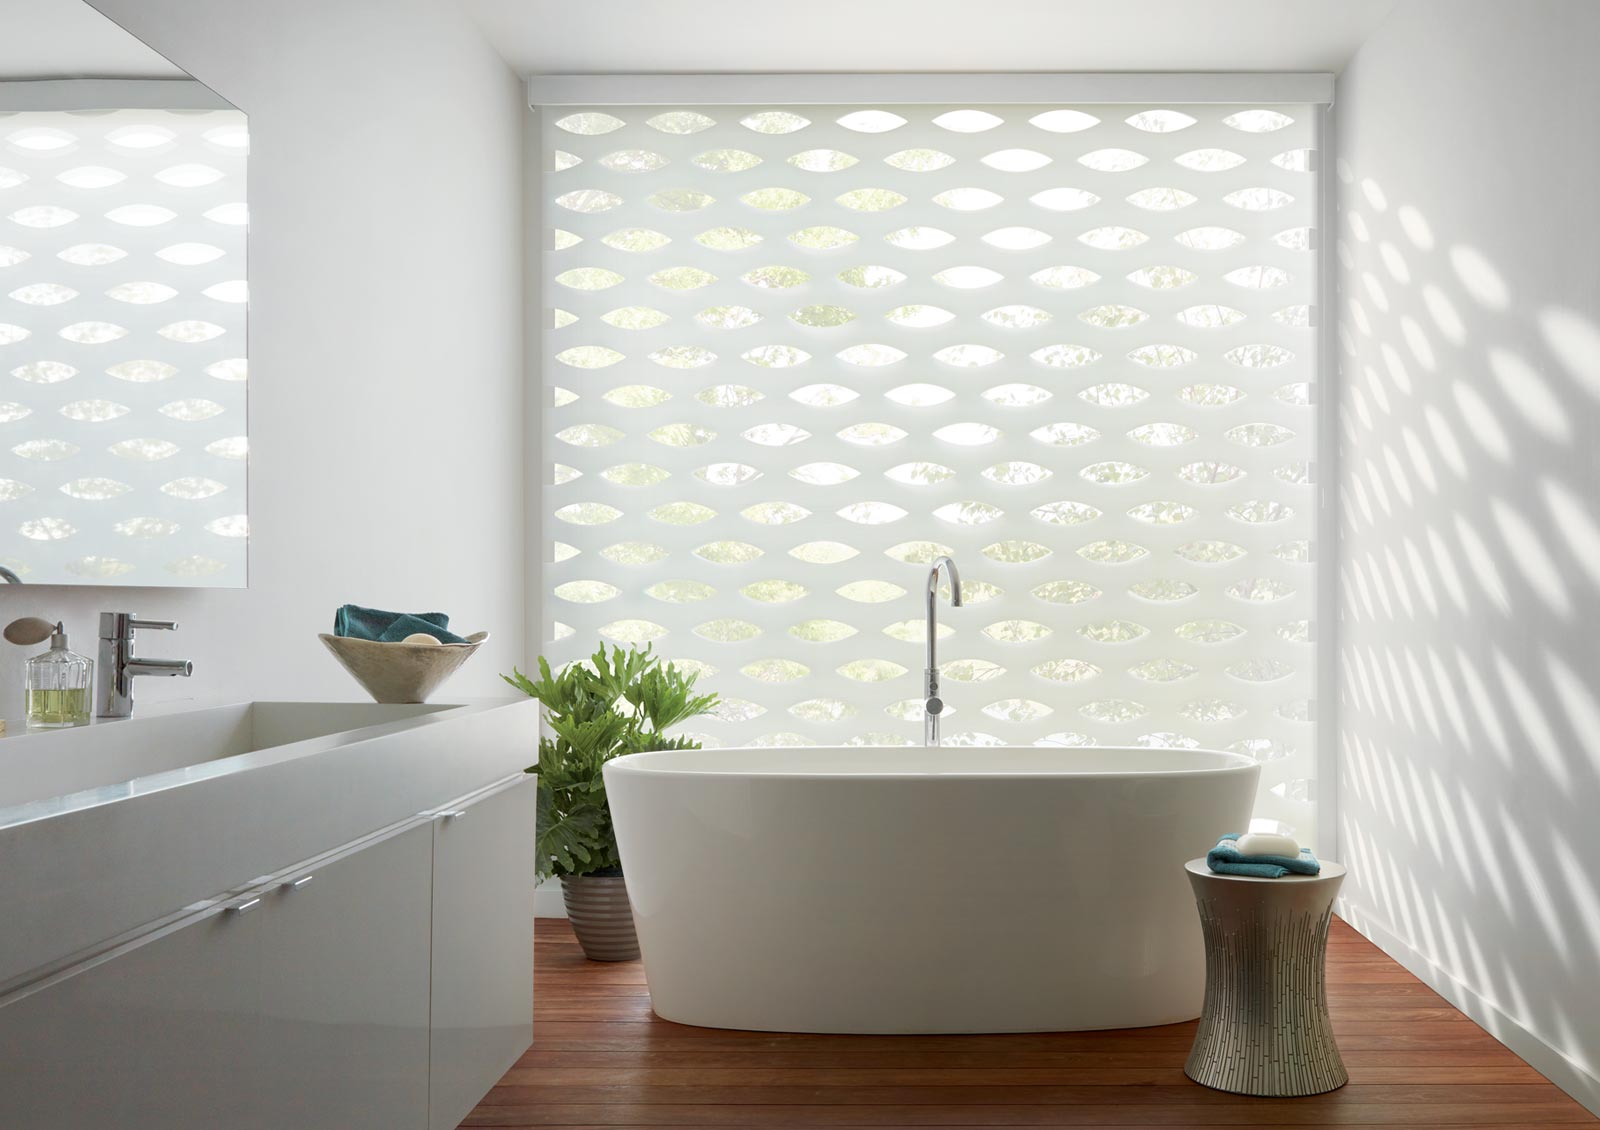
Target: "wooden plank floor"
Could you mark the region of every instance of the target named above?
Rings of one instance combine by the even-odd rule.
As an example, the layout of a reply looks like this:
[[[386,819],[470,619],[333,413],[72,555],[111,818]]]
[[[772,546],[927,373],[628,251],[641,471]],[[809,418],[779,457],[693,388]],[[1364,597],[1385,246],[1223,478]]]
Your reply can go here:
[[[1112,1032],[1014,1035],[874,1037],[752,1033],[693,1028],[655,1018],[639,963],[605,965],[585,962],[564,919],[540,920],[535,935],[535,1044],[463,1124],[468,1127],[900,1127],[1298,1127],[1343,1126],[1414,1128],[1600,1125],[1594,1117],[1344,923],[1335,921],[1329,957],[1330,1007],[1351,1083],[1327,1095],[1295,1100],[1251,1099],[1211,1091],[1187,1080],[1182,1071],[1195,1024]]]

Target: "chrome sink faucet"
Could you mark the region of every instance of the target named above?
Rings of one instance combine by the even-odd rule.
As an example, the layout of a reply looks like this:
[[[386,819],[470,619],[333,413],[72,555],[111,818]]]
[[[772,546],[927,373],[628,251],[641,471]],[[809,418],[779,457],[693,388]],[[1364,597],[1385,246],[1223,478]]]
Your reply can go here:
[[[924,744],[931,747],[940,745],[940,719],[944,706],[939,694],[940,687],[936,656],[937,625],[936,606],[939,573],[942,568],[947,572],[950,588],[950,605],[958,608],[962,606],[961,577],[951,556],[941,555],[934,562],[928,575],[926,590],[926,665],[925,669]]]
[[[192,662],[185,660],[151,659],[136,657],[134,653],[135,631],[139,629],[172,630],[178,626],[175,621],[140,620],[132,612],[107,612],[100,615],[96,703],[96,715],[103,718],[122,718],[131,716],[133,705],[133,679],[138,676],[191,676]]]

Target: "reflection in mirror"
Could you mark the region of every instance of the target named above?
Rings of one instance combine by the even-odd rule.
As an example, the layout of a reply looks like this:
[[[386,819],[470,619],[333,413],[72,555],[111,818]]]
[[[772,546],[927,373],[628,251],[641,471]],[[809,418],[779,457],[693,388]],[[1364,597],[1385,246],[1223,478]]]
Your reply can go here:
[[[0,0],[0,265],[0,568],[28,584],[244,586],[246,577],[246,167],[248,140],[245,115],[80,0]]]

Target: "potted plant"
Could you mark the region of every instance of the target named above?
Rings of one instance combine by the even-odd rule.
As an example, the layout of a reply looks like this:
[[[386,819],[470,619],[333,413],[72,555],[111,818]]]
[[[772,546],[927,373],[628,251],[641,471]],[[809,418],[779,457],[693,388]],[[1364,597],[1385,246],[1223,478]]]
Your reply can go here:
[[[717,706],[716,694],[695,695],[696,674],[686,673],[652,655],[649,645],[643,651],[600,645],[588,664],[572,663],[554,673],[543,656],[538,660],[539,678],[535,681],[516,669],[504,681],[540,702],[549,734],[539,738],[539,763],[527,770],[538,774],[536,849],[538,879],[559,876],[570,922],[587,958],[599,962],[637,959],[639,950],[601,770],[608,760],[624,754],[654,750],[699,748],[690,737],[666,737],[666,731]]]

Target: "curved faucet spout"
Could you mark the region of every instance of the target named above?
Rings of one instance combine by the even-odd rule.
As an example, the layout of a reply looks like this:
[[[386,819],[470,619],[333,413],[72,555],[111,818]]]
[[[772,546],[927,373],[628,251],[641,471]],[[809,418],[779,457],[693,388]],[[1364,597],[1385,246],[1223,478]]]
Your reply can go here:
[[[925,722],[925,746],[936,746],[940,744],[940,716],[943,711],[943,703],[939,696],[939,678],[937,666],[937,617],[936,613],[939,575],[942,568],[945,572],[950,584],[950,603],[952,607],[961,607],[963,603],[960,576],[956,564],[949,555],[940,555],[933,563],[928,575],[926,590],[926,618],[925,631],[926,649],[924,718]]]

